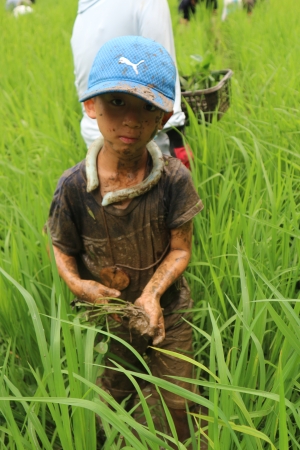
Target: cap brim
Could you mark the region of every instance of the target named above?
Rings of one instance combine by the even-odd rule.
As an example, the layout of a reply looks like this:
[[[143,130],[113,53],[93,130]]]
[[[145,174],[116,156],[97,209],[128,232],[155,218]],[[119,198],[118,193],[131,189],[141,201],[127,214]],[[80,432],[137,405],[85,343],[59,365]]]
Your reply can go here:
[[[152,87],[146,86],[132,82],[128,81],[124,82],[110,80],[106,82],[100,83],[92,87],[86,91],[80,101],[83,102],[89,99],[105,93],[118,92],[130,94],[138,97],[156,106],[162,110],[166,112],[172,112],[174,105],[174,101],[163,95]]]

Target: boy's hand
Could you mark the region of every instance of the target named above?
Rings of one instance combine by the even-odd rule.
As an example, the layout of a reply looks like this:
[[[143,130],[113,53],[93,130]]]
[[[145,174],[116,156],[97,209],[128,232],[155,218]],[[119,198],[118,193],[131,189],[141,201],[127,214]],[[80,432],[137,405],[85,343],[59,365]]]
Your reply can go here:
[[[165,330],[162,309],[160,306],[160,299],[169,286],[173,284],[183,272],[186,268],[188,264],[191,252],[192,240],[192,229],[193,231],[192,220],[175,229],[171,229],[171,235],[170,248],[169,252],[157,269],[145,288],[141,296],[136,300],[135,304],[143,308],[149,319],[149,326],[144,334],[150,335],[153,339],[153,345],[157,345],[163,341],[165,337]]]
[[[147,334],[153,338],[153,345],[157,345],[163,341],[165,337],[165,330],[163,314],[162,309],[160,305],[159,300],[147,293],[143,293],[135,302],[135,305],[143,308],[145,312],[149,319],[149,324],[147,329],[142,330],[142,334]]]
[[[115,289],[109,288],[95,281],[89,280],[80,280],[79,284],[81,284],[77,288],[80,293],[77,297],[86,302],[98,304],[108,303],[108,300],[104,297],[110,297],[117,298],[121,296],[121,292]]]
[[[104,297],[110,297],[117,298],[121,296],[121,292],[117,290],[109,288],[95,281],[89,280],[81,280],[82,295],[77,297],[83,301],[95,304],[107,304],[108,300]],[[122,322],[121,318],[116,314],[109,314],[113,319],[118,322]]]
[[[92,280],[84,280],[80,277],[75,257],[65,254],[57,247],[53,245],[53,250],[59,274],[64,280],[70,289],[76,297],[83,301],[93,303],[107,303],[107,300],[103,297],[111,297],[116,298],[120,297],[121,293],[119,290],[109,288],[102,284]]]

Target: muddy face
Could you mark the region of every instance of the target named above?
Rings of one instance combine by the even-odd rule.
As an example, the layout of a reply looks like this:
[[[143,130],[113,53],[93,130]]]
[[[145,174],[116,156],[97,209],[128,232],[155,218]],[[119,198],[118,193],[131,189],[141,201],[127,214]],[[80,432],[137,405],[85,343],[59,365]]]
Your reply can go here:
[[[106,145],[117,154],[121,164],[123,159],[127,162],[129,160],[133,161],[140,156],[142,151],[145,150],[146,145],[156,134],[158,129],[162,128],[162,124],[164,116],[164,112],[152,104],[145,101],[133,95],[122,93],[112,93],[99,96],[94,99],[94,104],[95,114],[99,128],[104,138],[104,150]]]

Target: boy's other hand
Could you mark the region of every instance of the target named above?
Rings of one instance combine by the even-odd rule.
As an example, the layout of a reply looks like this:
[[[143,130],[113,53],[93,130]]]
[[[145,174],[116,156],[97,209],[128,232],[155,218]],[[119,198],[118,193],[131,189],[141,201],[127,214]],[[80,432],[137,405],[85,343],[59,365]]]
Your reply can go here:
[[[79,296],[77,293],[77,297],[86,302],[98,304],[104,303],[108,303],[107,297],[118,298],[121,296],[121,292],[115,289],[109,288],[95,281],[89,280],[81,280],[80,285],[81,283],[80,289],[81,293]]]
[[[108,298],[119,298],[122,293],[118,290],[109,288],[102,284],[92,280],[82,280],[79,274],[76,260],[74,256],[67,255],[64,253],[57,247],[53,245],[53,250],[59,274],[64,280],[74,295],[82,301],[91,303],[102,304],[108,303]],[[114,319],[120,322],[121,320],[117,315],[113,315]]]
[[[165,328],[164,323],[163,312],[159,302],[156,298],[150,295],[151,294],[144,293],[135,301],[135,305],[143,308],[145,312],[149,319],[149,324],[146,330],[141,330],[142,334],[146,334],[152,337],[153,341],[153,345],[157,345],[163,341],[165,337]]]

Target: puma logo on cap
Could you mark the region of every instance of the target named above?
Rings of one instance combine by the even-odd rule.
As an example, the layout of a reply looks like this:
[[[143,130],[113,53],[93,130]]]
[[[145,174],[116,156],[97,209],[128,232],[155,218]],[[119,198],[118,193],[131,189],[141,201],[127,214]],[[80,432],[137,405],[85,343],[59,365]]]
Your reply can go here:
[[[145,62],[146,61],[142,60],[136,64],[133,63],[126,58],[125,57],[121,57],[118,62],[120,63],[118,64],[125,64],[132,67],[135,73],[137,74],[139,73],[137,68],[140,64]]]

